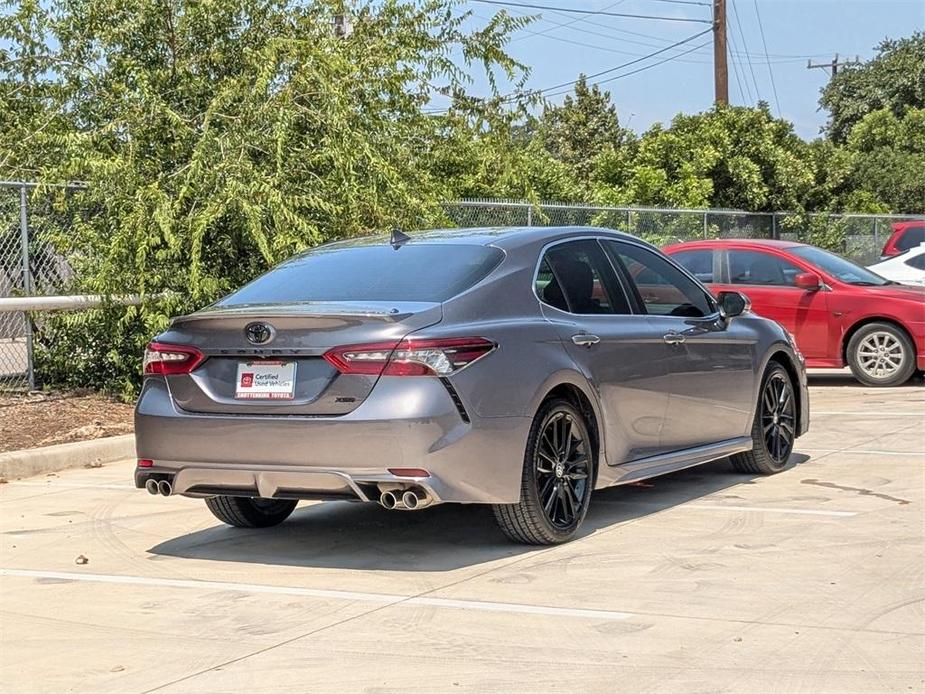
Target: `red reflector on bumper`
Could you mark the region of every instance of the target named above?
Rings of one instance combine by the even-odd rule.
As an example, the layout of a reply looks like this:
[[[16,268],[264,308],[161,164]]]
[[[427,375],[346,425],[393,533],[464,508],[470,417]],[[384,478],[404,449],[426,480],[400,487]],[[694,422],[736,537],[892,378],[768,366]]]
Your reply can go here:
[[[407,468],[391,468],[387,470],[395,476],[404,477],[430,477],[429,472],[423,469]]]
[[[137,459],[137,467],[153,467],[154,463],[153,460],[147,459]]]

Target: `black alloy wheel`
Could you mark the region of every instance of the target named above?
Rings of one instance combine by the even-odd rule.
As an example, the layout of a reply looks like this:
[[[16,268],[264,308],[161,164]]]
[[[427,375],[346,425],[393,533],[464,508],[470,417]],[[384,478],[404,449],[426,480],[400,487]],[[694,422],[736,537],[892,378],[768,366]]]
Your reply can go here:
[[[560,410],[547,420],[539,440],[535,455],[535,476],[537,492],[545,516],[554,527],[561,530],[569,529],[583,514],[590,469],[587,435],[583,427],[577,426],[572,414]]]
[[[595,447],[591,434],[591,415],[578,409],[572,401],[561,398],[551,398],[542,404],[531,425],[523,462],[520,496],[518,503],[497,504],[492,507],[501,530],[512,540],[528,544],[547,545],[562,543],[575,537],[587,513],[594,484]]]
[[[781,370],[770,373],[765,383],[761,401],[761,420],[765,446],[768,454],[775,463],[782,466],[787,462],[792,451],[796,436],[795,401],[792,384],[788,375]]]

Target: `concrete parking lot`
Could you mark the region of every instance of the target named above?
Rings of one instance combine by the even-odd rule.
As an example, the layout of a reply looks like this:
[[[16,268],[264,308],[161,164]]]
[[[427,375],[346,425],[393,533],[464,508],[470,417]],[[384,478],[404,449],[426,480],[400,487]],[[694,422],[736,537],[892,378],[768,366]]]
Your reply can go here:
[[[285,525],[264,531],[235,530],[218,524],[199,500],[154,498],[131,487],[132,461],[0,485],[0,687],[5,692],[321,692],[462,691],[483,692],[900,692],[925,690],[925,386],[865,390],[840,373],[812,378],[812,432],[798,441],[791,468],[769,479],[732,473],[726,461],[595,495],[582,538],[554,548],[526,548],[506,543],[483,508],[439,507],[415,513],[388,512],[375,506],[344,503],[303,504]]]

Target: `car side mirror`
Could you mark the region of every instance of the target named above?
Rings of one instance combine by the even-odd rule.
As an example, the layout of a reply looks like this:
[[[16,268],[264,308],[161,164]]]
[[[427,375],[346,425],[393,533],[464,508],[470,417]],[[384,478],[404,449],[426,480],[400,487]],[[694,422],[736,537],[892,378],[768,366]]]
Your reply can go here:
[[[749,311],[751,307],[751,303],[747,296],[738,291],[724,291],[719,293],[718,299],[720,311],[724,318],[731,318],[739,316]]]
[[[796,287],[809,291],[818,291],[821,287],[821,282],[820,278],[817,274],[810,272],[798,273],[794,278],[794,283]]]

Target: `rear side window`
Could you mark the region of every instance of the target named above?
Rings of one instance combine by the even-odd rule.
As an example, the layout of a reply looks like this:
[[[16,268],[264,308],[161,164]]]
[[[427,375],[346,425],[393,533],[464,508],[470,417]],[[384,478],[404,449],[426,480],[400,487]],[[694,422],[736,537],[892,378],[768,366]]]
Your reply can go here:
[[[625,293],[616,281],[609,263],[597,242],[593,240],[581,240],[555,245],[546,252],[539,268],[535,289],[538,297],[545,303],[567,312],[583,315],[598,314],[630,314],[631,310]]]
[[[794,286],[796,275],[802,272],[797,266],[777,256],[764,252],[740,250],[729,250],[728,255],[730,284],[737,284],[771,286]]]
[[[442,302],[473,286],[495,268],[503,258],[503,251],[492,247],[457,244],[415,244],[411,242],[396,250],[387,245],[356,246],[315,249],[285,262],[218,302],[222,306],[313,301],[405,301]]]
[[[925,242],[925,226],[907,227],[897,240],[895,245],[897,249],[904,252]]]
[[[909,259],[905,261],[905,265],[920,270],[925,270],[925,254],[923,254]]]
[[[671,254],[672,259],[683,267],[696,277],[700,281],[706,283],[710,283],[714,282],[713,257],[713,250],[707,249],[699,249],[676,252]]]

